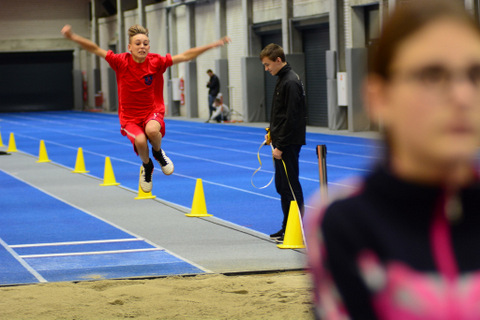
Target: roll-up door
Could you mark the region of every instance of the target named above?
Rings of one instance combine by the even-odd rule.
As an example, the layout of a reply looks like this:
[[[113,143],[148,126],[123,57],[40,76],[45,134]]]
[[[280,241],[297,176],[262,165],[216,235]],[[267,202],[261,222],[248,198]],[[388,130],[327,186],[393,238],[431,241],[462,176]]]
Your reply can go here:
[[[8,53],[0,53],[0,112],[31,111],[56,110],[62,110],[73,109],[74,105],[73,90],[73,51],[50,51],[48,52],[30,52]]]
[[[305,61],[306,81],[305,85],[307,101],[308,119],[308,124],[314,126],[328,127],[328,111],[327,90],[325,57],[327,49],[329,51],[329,31],[328,24],[323,24],[320,26],[316,25],[315,27],[304,29],[302,30],[303,40],[303,49],[305,56]]]

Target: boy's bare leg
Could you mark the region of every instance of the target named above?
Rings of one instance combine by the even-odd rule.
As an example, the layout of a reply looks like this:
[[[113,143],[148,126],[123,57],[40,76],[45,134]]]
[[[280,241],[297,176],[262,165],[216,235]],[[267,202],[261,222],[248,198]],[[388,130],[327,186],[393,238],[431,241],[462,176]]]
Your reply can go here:
[[[150,159],[149,155],[149,151],[147,141],[147,137],[144,135],[140,135],[135,137],[135,146],[137,150],[138,154],[140,158],[144,164],[148,164]]]
[[[154,167],[152,162],[149,156],[148,143],[147,138],[144,134],[136,136],[135,141],[135,146],[139,156],[143,163],[141,167],[140,176],[140,186],[143,191],[149,193],[152,189],[152,175]]]
[[[160,151],[161,147],[162,136],[160,132],[161,128],[161,127],[160,123],[154,120],[150,120],[147,124],[145,128],[145,132],[151,145],[152,145],[153,150],[158,151]]]

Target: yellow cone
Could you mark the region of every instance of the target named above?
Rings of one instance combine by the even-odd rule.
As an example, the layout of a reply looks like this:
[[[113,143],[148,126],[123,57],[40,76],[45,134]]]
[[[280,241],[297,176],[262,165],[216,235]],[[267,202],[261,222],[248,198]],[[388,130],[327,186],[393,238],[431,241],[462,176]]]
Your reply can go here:
[[[1,134],[1,131],[0,133],[0,147],[3,147],[4,146]]]
[[[40,140],[39,154],[39,158],[36,162],[38,163],[51,162],[51,160],[49,160],[45,145],[44,140]]]
[[[120,184],[121,183],[117,183],[115,178],[112,166],[111,161],[109,157],[107,157],[105,158],[104,177],[104,182],[99,186],[115,186]]]
[[[7,152],[17,152],[18,150],[17,151],[14,135],[13,133],[10,133],[10,136],[8,145]]]
[[[83,149],[80,147],[78,149],[75,167],[73,171],[71,172],[76,173],[85,173],[90,172],[86,170],[85,166],[83,153]]]
[[[202,181],[201,179],[197,179],[191,211],[188,215],[187,213],[186,216],[191,217],[204,217],[211,216],[213,215],[207,213],[206,203],[205,200],[203,186]]]
[[[137,197],[133,198],[136,200],[147,199],[153,199],[157,197],[154,195],[152,195],[151,191],[149,192],[145,192],[141,189],[140,184],[140,178],[139,180],[138,193]],[[140,167],[140,171],[141,173],[141,169]]]
[[[276,245],[278,248],[285,249],[294,249],[305,248],[303,237],[302,225],[301,225],[299,209],[296,201],[291,201],[284,238],[283,244]]]

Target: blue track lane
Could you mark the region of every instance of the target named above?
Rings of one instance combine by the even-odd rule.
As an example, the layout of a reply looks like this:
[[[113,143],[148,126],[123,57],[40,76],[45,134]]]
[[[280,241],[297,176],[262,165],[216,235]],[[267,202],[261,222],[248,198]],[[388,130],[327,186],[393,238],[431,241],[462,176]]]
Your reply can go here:
[[[191,208],[196,180],[202,178],[208,211],[217,217],[267,234],[278,228],[281,220],[280,201],[273,185],[261,190],[251,186],[251,176],[258,167],[257,152],[265,134],[263,128],[212,124],[166,119],[166,135],[162,146],[175,165],[175,173],[170,176],[163,175],[157,162],[153,177],[154,184],[152,194],[167,201]],[[39,152],[39,141],[44,139],[49,158],[53,161],[73,169],[76,161],[78,147],[83,149],[85,165],[91,175],[103,178],[105,157],[110,156],[117,182],[134,191],[138,190],[138,178],[140,162],[127,138],[120,135],[117,115],[68,111],[66,112],[17,113],[0,114],[0,131],[6,138],[10,132],[14,132],[18,150],[37,156]],[[329,187],[347,187],[342,182],[345,178],[366,173],[377,158],[380,150],[372,140],[353,137],[308,133],[306,146],[302,148],[300,159],[300,180],[307,200],[319,186],[318,160],[316,154],[316,145],[324,143],[327,147],[327,164]],[[255,175],[255,186],[265,185],[273,175],[271,151],[267,146],[260,151],[263,169]]]
[[[100,279],[122,278],[204,273],[200,269],[142,240],[68,204],[46,194],[39,190],[0,171],[0,200],[2,207],[0,218],[0,285],[16,284],[51,281],[74,281]]]
[[[166,119],[166,135],[163,140],[162,147],[175,164],[175,173],[165,177],[155,161],[152,194],[163,200],[189,208],[191,207],[197,179],[202,179],[208,212],[218,218],[267,234],[278,229],[282,218],[280,199],[273,184],[264,189],[256,189],[251,182],[252,173],[259,167],[257,153],[264,136],[264,129],[244,126],[213,124]],[[129,234],[72,207],[0,172],[0,199],[2,203],[2,212],[0,216],[0,237],[9,247],[0,246],[0,283],[7,283],[9,269],[19,263],[8,250],[12,250],[48,281],[61,281],[66,278],[83,279],[89,276],[116,277],[128,270],[137,270],[149,274],[152,261],[173,260],[165,272],[200,272],[196,268],[170,256],[161,250],[140,252],[148,261],[141,266],[129,264],[131,252],[122,253],[115,256],[127,260],[127,266],[115,263],[94,267],[100,256],[95,255],[73,256],[54,256],[63,252],[76,253],[115,250],[142,250],[152,248],[149,244],[133,241],[114,243],[86,243],[70,245],[28,247],[22,244],[108,240],[131,238]],[[38,157],[40,140],[44,140],[49,159],[73,170],[77,159],[78,147],[83,148],[84,162],[90,175],[103,179],[105,158],[110,157],[116,180],[125,188],[137,191],[140,161],[128,139],[120,134],[117,115],[69,111],[53,112],[0,113],[0,133],[6,146],[10,133],[14,133],[17,149]],[[300,156],[300,178],[306,200],[319,188],[318,160],[315,149],[318,144],[327,145],[327,167],[329,187],[350,188],[343,182],[346,178],[366,174],[382,150],[371,139],[312,133],[307,133],[307,145],[303,147]],[[255,186],[263,186],[272,178],[273,168],[270,148],[266,146],[259,150],[263,166],[254,178]],[[26,187],[32,195],[28,204],[21,197]],[[83,259],[85,268],[78,268],[78,259]],[[24,277],[31,277],[27,271]],[[65,277],[60,274],[71,274]]]

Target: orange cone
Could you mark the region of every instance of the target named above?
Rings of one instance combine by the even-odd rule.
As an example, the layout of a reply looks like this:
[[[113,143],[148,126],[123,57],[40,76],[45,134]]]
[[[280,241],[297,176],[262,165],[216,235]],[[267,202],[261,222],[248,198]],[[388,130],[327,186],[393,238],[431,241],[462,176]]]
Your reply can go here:
[[[38,163],[51,162],[51,160],[49,160],[45,145],[44,140],[40,140],[39,153],[39,158],[36,162]]]
[[[120,185],[120,183],[117,183],[115,178],[111,162],[110,157],[106,157],[105,159],[104,174],[104,182],[99,186],[113,186]]]
[[[3,147],[4,145],[2,140],[1,131],[0,133],[0,147]]]
[[[291,201],[287,223],[284,238],[283,244],[276,245],[279,249],[296,249],[305,248],[303,238],[303,234],[298,205],[296,201]]]
[[[80,147],[78,149],[75,167],[73,171],[71,172],[76,173],[85,173],[90,172],[86,170],[85,165],[83,153],[83,149]]]
[[[201,179],[197,179],[191,211],[188,215],[187,213],[186,216],[191,217],[206,217],[211,216],[213,215],[207,213],[206,203],[205,200],[203,186],[202,181]]]

